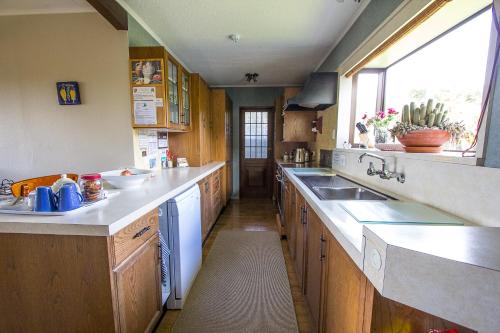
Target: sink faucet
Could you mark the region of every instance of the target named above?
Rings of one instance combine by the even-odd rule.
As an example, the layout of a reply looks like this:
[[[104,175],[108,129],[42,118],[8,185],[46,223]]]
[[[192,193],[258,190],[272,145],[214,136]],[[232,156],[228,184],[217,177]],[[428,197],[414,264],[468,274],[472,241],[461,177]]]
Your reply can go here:
[[[389,171],[386,166],[386,160],[382,157],[378,155],[370,153],[364,153],[359,156],[358,163],[362,163],[364,157],[370,157],[378,159],[382,162],[382,170],[376,170],[373,163],[374,162],[370,162],[366,173],[370,176],[379,175],[380,178],[388,180],[392,178],[396,178],[398,182],[403,183],[405,182],[405,175],[401,173]]]

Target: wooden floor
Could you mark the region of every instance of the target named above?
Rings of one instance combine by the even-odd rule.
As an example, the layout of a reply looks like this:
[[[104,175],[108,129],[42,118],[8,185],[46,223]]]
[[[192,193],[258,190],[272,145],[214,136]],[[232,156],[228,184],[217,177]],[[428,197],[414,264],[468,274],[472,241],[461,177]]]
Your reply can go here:
[[[277,211],[270,199],[243,199],[241,200],[233,200],[223,211],[203,247],[203,259],[204,261],[219,231],[224,230],[271,231],[276,231],[276,215]],[[300,332],[312,332],[311,325],[311,320],[308,307],[305,298],[302,294],[298,282],[294,266],[290,258],[287,246],[286,240],[282,240],[282,246],[286,264],[299,328]],[[168,310],[162,319],[156,330],[157,333],[166,333],[170,332],[180,311],[176,310]]]

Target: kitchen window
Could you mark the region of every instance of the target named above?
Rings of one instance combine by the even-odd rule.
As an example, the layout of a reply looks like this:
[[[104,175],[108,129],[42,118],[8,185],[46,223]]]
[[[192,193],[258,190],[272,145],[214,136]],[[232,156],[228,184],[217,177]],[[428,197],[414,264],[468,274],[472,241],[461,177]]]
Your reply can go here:
[[[353,79],[353,90],[351,124],[352,131],[351,142],[359,142],[358,131],[354,130],[354,125],[359,122],[365,113],[370,117],[383,108],[394,108],[401,113],[403,105],[408,104],[413,101],[419,104],[431,98],[436,102],[444,103],[452,121],[463,121],[467,131],[466,138],[455,146],[448,145],[445,149],[450,150],[467,148],[473,140],[481,110],[481,106],[490,39],[490,31],[492,22],[491,7],[470,17],[384,69],[365,69],[356,74]]]

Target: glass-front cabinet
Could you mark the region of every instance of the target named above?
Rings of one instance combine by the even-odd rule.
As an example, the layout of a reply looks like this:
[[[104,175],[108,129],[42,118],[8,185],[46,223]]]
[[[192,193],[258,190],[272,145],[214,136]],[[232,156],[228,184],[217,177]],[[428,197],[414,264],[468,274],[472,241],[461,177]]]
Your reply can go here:
[[[168,104],[169,124],[175,127],[180,126],[180,120],[179,85],[179,65],[171,59],[167,59],[168,66],[167,70],[168,76],[168,82],[167,86],[168,96]]]
[[[169,57],[167,61],[168,82],[167,86],[168,98],[168,127],[174,129],[186,131],[190,129],[191,112],[189,78],[189,73],[176,61],[173,58]]]
[[[190,79],[189,74],[184,68],[181,72],[181,106],[180,121],[182,125],[188,128],[190,127],[191,108],[190,97]]]
[[[192,117],[191,111],[190,88],[190,73],[162,47],[130,47],[129,52],[131,91],[132,124],[133,128],[165,128],[172,131],[189,131]]]

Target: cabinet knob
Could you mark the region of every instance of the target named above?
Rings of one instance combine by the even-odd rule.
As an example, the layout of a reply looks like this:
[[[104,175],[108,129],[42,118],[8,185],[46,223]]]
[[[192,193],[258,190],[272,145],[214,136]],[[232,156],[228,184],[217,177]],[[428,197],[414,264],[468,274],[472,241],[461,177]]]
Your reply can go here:
[[[370,260],[372,267],[378,271],[381,269],[382,265],[382,259],[380,254],[376,249],[372,249],[370,255]]]

